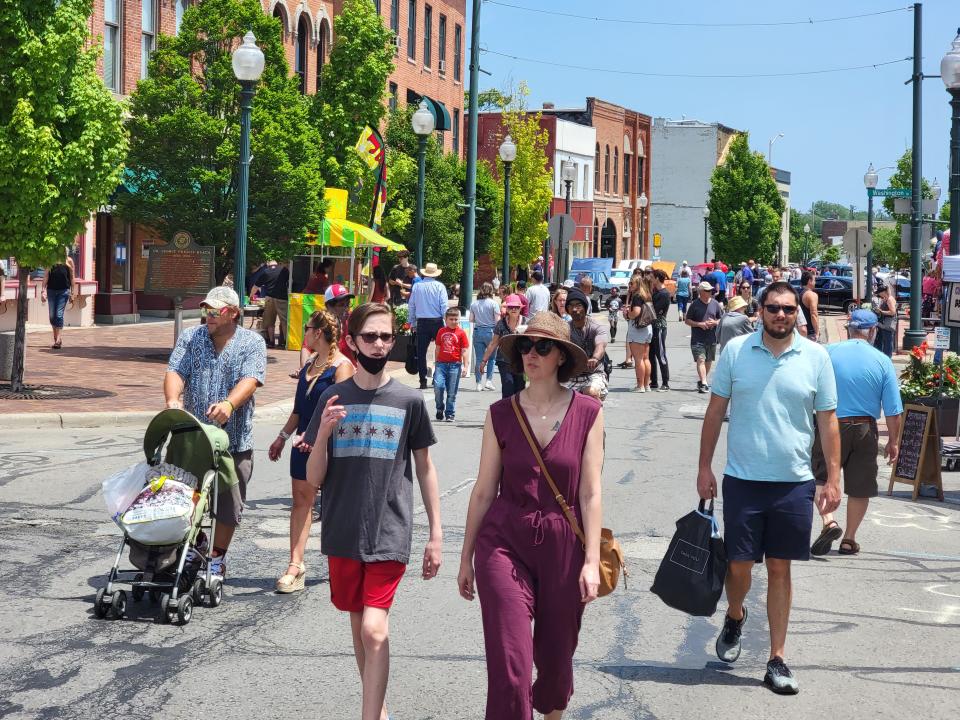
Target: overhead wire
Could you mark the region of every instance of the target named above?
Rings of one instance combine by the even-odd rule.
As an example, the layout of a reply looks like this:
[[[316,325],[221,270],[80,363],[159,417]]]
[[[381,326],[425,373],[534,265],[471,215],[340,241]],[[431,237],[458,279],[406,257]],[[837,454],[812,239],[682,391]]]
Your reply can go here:
[[[720,28],[737,28],[760,27],[794,26],[841,22],[884,15],[904,11],[912,11],[912,6],[904,6],[873,12],[826,18],[813,18],[779,21],[753,22],[688,22],[647,20],[628,18],[618,18],[587,15],[569,12],[524,6],[498,0],[485,0],[489,4],[534,13],[574,19],[609,23],[677,27]]]

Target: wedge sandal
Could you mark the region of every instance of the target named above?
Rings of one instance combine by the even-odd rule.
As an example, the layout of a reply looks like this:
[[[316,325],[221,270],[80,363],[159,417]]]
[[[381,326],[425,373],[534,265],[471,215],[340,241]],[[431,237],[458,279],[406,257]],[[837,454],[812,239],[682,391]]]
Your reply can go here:
[[[297,567],[299,572],[295,575],[287,572],[279,578],[276,583],[276,592],[282,594],[288,594],[304,590],[305,585],[306,569],[305,562],[296,563],[290,562],[288,566]]]

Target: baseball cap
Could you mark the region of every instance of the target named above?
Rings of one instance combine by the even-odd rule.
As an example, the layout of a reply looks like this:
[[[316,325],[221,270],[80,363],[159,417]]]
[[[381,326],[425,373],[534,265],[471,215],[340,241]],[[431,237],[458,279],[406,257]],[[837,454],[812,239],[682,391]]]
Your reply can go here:
[[[703,281],[698,284],[697,289],[699,291],[713,291],[713,286],[709,282]]]
[[[878,319],[875,313],[869,310],[862,309],[858,309],[853,311],[848,321],[848,326],[854,329],[866,330],[875,327],[878,323]]]
[[[518,294],[512,294],[507,296],[503,304],[508,307],[522,307],[523,303]]]
[[[352,298],[353,294],[348,291],[346,287],[341,284],[331,284],[327,289],[324,294],[325,303],[338,300],[344,298]]]
[[[232,288],[224,286],[219,286],[211,288],[204,299],[199,305],[206,306],[212,309],[221,309],[225,307],[240,307],[240,301],[238,295]]]
[[[570,278],[567,279],[562,282],[562,286],[566,288],[570,288],[574,287],[574,280]]]

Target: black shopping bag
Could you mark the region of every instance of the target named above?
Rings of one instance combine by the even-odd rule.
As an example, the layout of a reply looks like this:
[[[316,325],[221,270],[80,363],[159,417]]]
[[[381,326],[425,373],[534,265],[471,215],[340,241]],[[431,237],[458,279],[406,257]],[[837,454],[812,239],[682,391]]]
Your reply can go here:
[[[405,364],[405,369],[408,374],[413,375],[418,375],[417,347],[416,337],[415,333],[409,337],[410,339],[407,345]]]
[[[714,614],[719,599],[723,591],[727,562],[726,551],[713,514],[714,503],[711,498],[709,508],[705,509],[705,501],[701,500],[698,509],[679,519],[676,523],[677,529],[656,574],[651,591],[657,595],[669,606],[694,616],[710,616]]]

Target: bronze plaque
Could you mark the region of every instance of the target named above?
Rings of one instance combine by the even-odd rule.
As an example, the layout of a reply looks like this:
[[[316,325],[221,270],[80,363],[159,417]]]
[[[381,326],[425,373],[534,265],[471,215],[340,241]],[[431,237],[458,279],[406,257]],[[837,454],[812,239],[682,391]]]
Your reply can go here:
[[[185,231],[180,231],[174,235],[171,243],[167,245],[154,245],[149,248],[148,267],[144,292],[179,297],[205,295],[215,283],[215,248],[211,246],[200,246],[195,244],[191,235]]]

